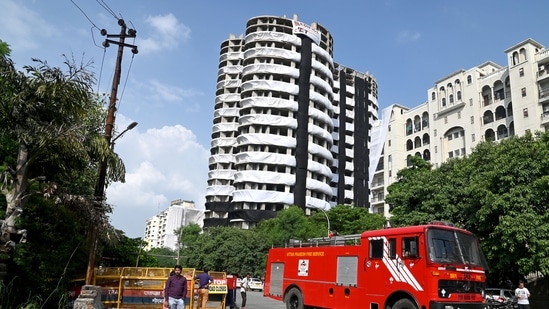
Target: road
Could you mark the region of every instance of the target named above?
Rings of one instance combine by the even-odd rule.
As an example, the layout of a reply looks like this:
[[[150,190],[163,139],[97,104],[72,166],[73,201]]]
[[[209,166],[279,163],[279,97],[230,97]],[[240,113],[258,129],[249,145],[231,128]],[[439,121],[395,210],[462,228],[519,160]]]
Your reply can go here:
[[[264,297],[262,292],[253,292],[251,291],[247,293],[247,300],[246,309],[280,309],[285,308],[285,304],[281,301],[277,301],[272,299],[268,297]],[[239,292],[237,296],[236,302],[239,307],[241,306],[241,298]]]

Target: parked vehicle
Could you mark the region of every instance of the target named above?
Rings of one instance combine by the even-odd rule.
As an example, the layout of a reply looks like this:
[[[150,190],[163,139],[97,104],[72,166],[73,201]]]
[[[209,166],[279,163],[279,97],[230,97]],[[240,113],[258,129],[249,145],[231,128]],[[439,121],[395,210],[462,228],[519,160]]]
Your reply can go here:
[[[470,232],[438,221],[425,225],[390,228],[364,232],[358,235],[339,236],[310,239],[306,241],[291,240],[286,247],[278,248],[271,248],[267,257],[264,296],[286,302],[286,309],[323,308],[329,309],[346,308],[376,308],[391,309],[450,308],[486,309],[485,288],[487,264],[477,238]]]
[[[258,278],[250,278],[249,286],[251,291],[263,291],[264,287],[264,284],[262,280]]]
[[[496,309],[494,308],[509,309],[518,308],[517,301],[516,297],[513,290],[500,288],[486,288],[485,290],[486,298],[486,302],[488,309]]]

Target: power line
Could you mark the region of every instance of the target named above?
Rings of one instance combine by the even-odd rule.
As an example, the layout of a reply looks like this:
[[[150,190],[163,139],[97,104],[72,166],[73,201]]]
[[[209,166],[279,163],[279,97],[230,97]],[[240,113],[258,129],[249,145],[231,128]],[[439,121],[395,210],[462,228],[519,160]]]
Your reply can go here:
[[[72,2],[81,12],[88,20],[93,26],[99,30],[100,28],[95,25],[95,24],[81,8],[72,0],[71,0],[71,4]]]
[[[106,1],[100,0],[96,0],[97,3],[101,6],[116,19],[118,20],[119,19],[117,15],[114,12],[105,2]]]

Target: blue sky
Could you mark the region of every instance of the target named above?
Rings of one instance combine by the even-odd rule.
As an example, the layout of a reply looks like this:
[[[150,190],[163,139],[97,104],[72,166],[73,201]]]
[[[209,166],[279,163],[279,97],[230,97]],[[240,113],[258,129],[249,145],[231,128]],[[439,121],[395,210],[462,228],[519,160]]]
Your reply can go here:
[[[38,58],[60,67],[66,54],[84,62],[92,61],[98,84],[93,88],[104,93],[110,92],[117,46],[102,49],[99,29],[104,28],[110,34],[120,33],[120,28],[113,14],[124,19],[129,27],[137,30],[137,38],[126,42],[138,46],[140,52],[133,57],[127,48],[122,63],[122,78],[118,97],[120,101],[116,122],[117,132],[121,131],[133,120],[140,124],[117,141],[116,149],[127,165],[127,183],[113,183],[107,190],[107,199],[115,207],[110,222],[131,237],[143,237],[145,220],[169,206],[169,202],[177,199],[194,200],[198,208],[203,208],[208,170],[207,166],[212,122],[220,44],[232,34],[238,36],[244,33],[247,20],[258,15],[289,16],[298,15],[300,21],[309,24],[316,22],[327,28],[334,36],[334,59],[337,63],[374,76],[378,83],[380,109],[396,102],[412,108],[426,101],[428,88],[433,86],[435,81],[459,69],[467,69],[490,60],[503,66],[507,63],[504,50],[525,39],[532,38],[543,45],[549,45],[546,17],[548,6],[546,0],[524,1],[491,0],[437,1],[382,0],[378,1],[288,1],[239,1],[55,0],[0,0],[0,39],[11,45],[11,57],[19,68],[32,63],[30,58]]]

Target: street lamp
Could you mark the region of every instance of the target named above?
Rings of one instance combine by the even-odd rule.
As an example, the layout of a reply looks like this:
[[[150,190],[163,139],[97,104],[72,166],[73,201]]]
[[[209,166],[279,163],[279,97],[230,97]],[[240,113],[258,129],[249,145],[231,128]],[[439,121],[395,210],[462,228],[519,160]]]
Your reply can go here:
[[[93,280],[95,264],[95,258],[97,247],[97,227],[94,222],[91,222],[90,231],[90,244],[85,285],[91,285]],[[107,160],[102,160],[99,167],[99,174],[94,193],[94,206],[97,209],[103,209],[104,194],[107,170]],[[128,125],[126,129],[116,136],[111,141],[110,136],[111,132],[107,128],[106,130],[105,137],[112,152],[114,148],[114,142],[122,136],[123,134],[137,126],[138,122],[133,122]]]
[[[112,139],[111,144],[111,150],[114,149],[115,141],[120,138],[124,134],[128,131],[133,129],[134,128],[138,125],[138,123],[134,121],[128,125],[126,129],[125,129],[120,133]]]
[[[327,236],[330,237],[330,223],[329,218],[326,211],[323,209],[319,207],[313,205],[307,204],[306,207],[310,209],[314,209],[322,211],[322,212],[326,218],[327,222]]]

